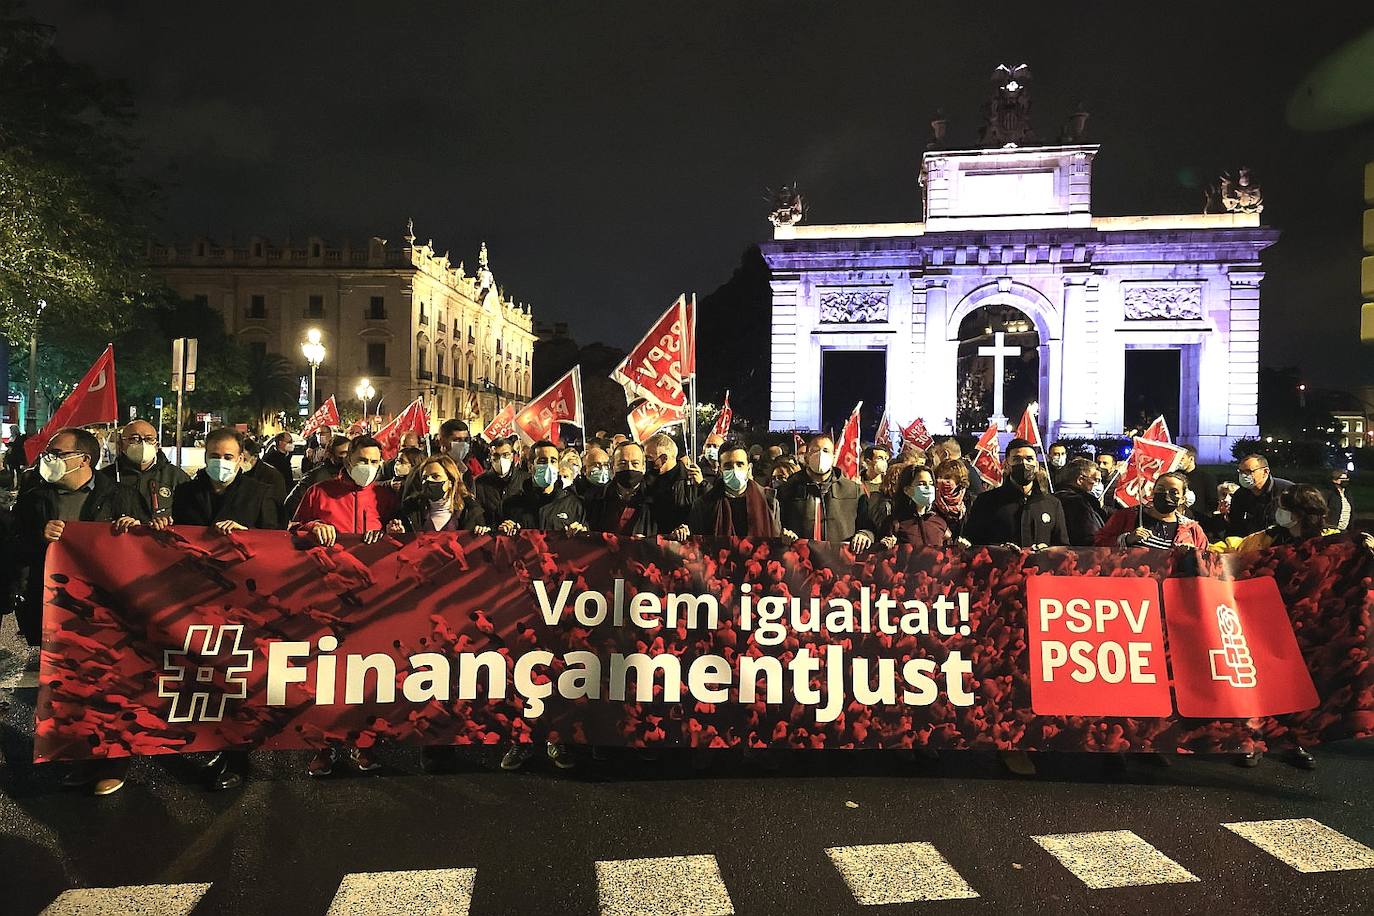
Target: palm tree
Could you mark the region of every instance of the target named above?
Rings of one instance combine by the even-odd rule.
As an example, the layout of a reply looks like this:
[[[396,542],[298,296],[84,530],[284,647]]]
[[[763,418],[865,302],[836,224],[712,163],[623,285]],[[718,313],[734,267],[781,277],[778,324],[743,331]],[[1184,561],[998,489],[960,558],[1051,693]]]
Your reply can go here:
[[[246,379],[248,390],[246,403],[258,421],[259,430],[271,417],[283,410],[288,411],[295,409],[298,393],[299,380],[290,362],[280,354],[252,352],[248,360],[248,371]]]

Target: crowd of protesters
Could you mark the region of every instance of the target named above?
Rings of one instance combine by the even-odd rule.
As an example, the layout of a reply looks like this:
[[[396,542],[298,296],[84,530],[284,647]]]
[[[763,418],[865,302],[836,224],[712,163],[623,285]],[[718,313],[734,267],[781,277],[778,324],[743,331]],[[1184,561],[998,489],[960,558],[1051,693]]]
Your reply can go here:
[[[206,437],[204,466],[191,477],[166,459],[152,424],[136,419],[119,431],[117,456],[104,463],[101,442],[86,429],[64,429],[53,436],[32,468],[18,469],[19,495],[12,510],[2,512],[4,608],[16,611],[21,633],[31,646],[40,640],[44,554],[71,520],[107,522],[115,533],[139,526],[200,525],[225,532],[289,527],[328,547],[347,534],[374,543],[388,533],[459,531],[510,536],[527,529],[564,533],[593,532],[684,540],[690,537],[756,537],[844,542],[852,549],[993,545],[1035,550],[1066,546],[1245,551],[1344,531],[1354,512],[1345,492],[1349,474],[1336,470],[1327,491],[1274,476],[1264,455],[1247,455],[1238,463],[1236,482],[1218,482],[1199,466],[1192,447],[1179,469],[1159,477],[1138,506],[1123,507],[1114,496],[1123,467],[1112,454],[1073,453],[1066,443],[1053,443],[1043,458],[1026,439],[1011,439],[1002,453],[1000,484],[989,486],[952,437],[922,449],[875,444],[863,449],[857,479],[838,472],[836,443],[827,435],[814,435],[795,451],[708,435],[698,455],[685,455],[678,441],[663,432],[640,443],[598,432],[577,449],[546,440],[529,443],[476,438],[462,420],[445,421],[431,442],[406,433],[392,458],[372,436],[323,433],[310,439],[298,472],[293,464],[294,439],[284,432],[261,446],[233,429],[218,429]],[[108,795],[122,787],[128,762],[103,761],[71,769],[65,781]],[[225,751],[205,762],[204,777],[213,790],[237,787],[247,772],[247,752]],[[326,776],[344,763],[364,773],[380,766],[367,752],[323,750],[308,765],[311,776]],[[1028,775],[1035,771],[1025,752],[1006,752],[1002,758],[1011,771]],[[549,743],[546,756],[561,769],[575,765],[567,748]],[[501,767],[518,769],[529,754],[528,744],[507,750]],[[453,749],[424,748],[425,769],[440,768]],[[1312,757],[1298,750],[1292,762],[1311,767]]]

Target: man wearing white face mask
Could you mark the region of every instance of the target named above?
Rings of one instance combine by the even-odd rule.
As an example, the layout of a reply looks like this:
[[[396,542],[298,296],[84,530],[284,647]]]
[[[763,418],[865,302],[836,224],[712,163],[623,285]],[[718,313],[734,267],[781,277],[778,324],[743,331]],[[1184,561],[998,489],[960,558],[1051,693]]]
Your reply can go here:
[[[320,545],[329,546],[335,543],[338,534],[361,534],[365,543],[374,543],[380,539],[387,525],[398,513],[400,499],[390,487],[377,485],[382,463],[380,443],[369,436],[360,436],[350,442],[343,475],[316,483],[306,492],[292,520],[290,528],[310,531]]]
[[[502,513],[505,517],[496,530],[503,535],[513,535],[522,529],[565,532],[586,531],[583,503],[572,488],[563,486],[560,476],[559,449],[549,440],[540,440],[530,447],[530,473],[521,487],[510,494],[504,503]]]
[[[472,491],[476,478],[484,472],[481,451],[473,447],[482,445],[481,440],[473,440],[468,424],[461,419],[453,418],[444,422],[440,427],[436,443],[438,454],[447,454],[463,471],[465,486]]]
[[[489,452],[490,469],[476,478],[473,489],[484,516],[484,527],[496,530],[507,518],[502,508],[507,499],[522,488],[528,476],[516,463],[512,443],[505,439],[499,439],[491,445]]]
[[[1068,545],[1080,547],[1094,546],[1097,533],[1107,522],[1107,514],[1102,503],[1105,492],[1101,471],[1095,463],[1085,458],[1076,458],[1068,463],[1060,475],[1055,496],[1062,506]]]
[[[151,520],[170,517],[172,506],[172,496],[176,488],[190,479],[188,475],[169,461],[158,446],[157,430],[145,420],[133,420],[124,427],[118,439],[119,454],[115,462],[101,469],[100,473],[131,488],[140,496],[145,514]]]
[[[804,468],[785,482],[777,491],[783,538],[789,541],[800,539],[832,541],[849,541],[854,550],[864,550],[871,546],[874,540],[872,531],[859,527],[859,506],[862,490],[856,481],[840,476],[834,468],[835,448],[833,440],[827,435],[816,435],[806,444]]]
[[[1274,516],[1281,494],[1293,486],[1293,482],[1272,475],[1267,457],[1250,453],[1239,462],[1237,470],[1240,488],[1233,497],[1228,520],[1227,535],[1245,537],[1274,524]]]
[[[741,443],[724,443],[719,452],[719,476],[709,481],[691,509],[688,523],[693,535],[720,537],[778,537],[781,533],[780,513],[777,500],[753,480],[749,453]]]
[[[698,465],[704,477],[714,477],[720,474],[720,460],[722,447],[725,443],[724,437],[717,433],[711,433],[704,441],[700,458]]]

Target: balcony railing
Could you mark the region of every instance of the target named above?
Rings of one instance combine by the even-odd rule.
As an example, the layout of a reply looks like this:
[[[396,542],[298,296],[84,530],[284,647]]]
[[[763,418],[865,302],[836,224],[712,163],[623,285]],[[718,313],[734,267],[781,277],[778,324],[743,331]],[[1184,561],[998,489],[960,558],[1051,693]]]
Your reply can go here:
[[[388,378],[392,375],[390,368],[386,366],[377,366],[369,365],[366,370],[367,377],[373,377]]]
[[[378,309],[373,307],[365,308],[363,317],[365,321],[384,321],[388,318],[385,308]]]
[[[438,333],[442,334],[446,334],[448,331],[448,325],[445,321],[441,320],[436,323],[436,329]]]
[[[417,372],[417,377],[421,380],[433,380],[433,371],[426,369],[419,369]]]
[[[245,320],[265,321],[267,318],[266,307],[257,308],[250,306],[245,309]]]
[[[429,316],[426,312],[422,310],[419,316],[419,323],[424,326],[429,326]]]
[[[442,385],[450,385],[452,382],[451,377],[441,372],[437,374],[437,382]]]

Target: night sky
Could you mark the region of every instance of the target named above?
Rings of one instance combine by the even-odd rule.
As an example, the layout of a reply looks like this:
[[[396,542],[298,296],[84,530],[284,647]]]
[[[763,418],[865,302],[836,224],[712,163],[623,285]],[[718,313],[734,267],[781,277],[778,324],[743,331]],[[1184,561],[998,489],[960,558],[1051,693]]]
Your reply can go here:
[[[1050,141],[1080,99],[1091,113],[1088,140],[1103,144],[1095,165],[1096,214],[1201,212],[1203,187],[1224,169],[1250,164],[1267,191],[1266,222],[1286,230],[1270,257],[1263,295],[1263,360],[1268,366],[1300,365],[1317,384],[1374,384],[1374,352],[1358,343],[1362,164],[1374,158],[1374,123],[1321,133],[1298,132],[1285,123],[1287,101],[1306,71],[1374,24],[1368,3],[1228,4],[637,3],[359,4],[99,2],[32,3],[32,13],[58,27],[63,52],[131,85],[139,110],[144,170],[166,189],[161,238],[284,236],[399,240],[410,215],[418,234],[472,267],[480,240],[489,242],[496,279],[542,321],[568,320],[577,339],[628,346],[680,289],[707,294],[729,278],[746,246],[770,237],[764,189],[797,180],[809,200],[811,223],[919,220],[918,167],[934,109],[944,107],[952,143],[974,145],[991,70],[999,63],[1032,65],[1036,128]]]

